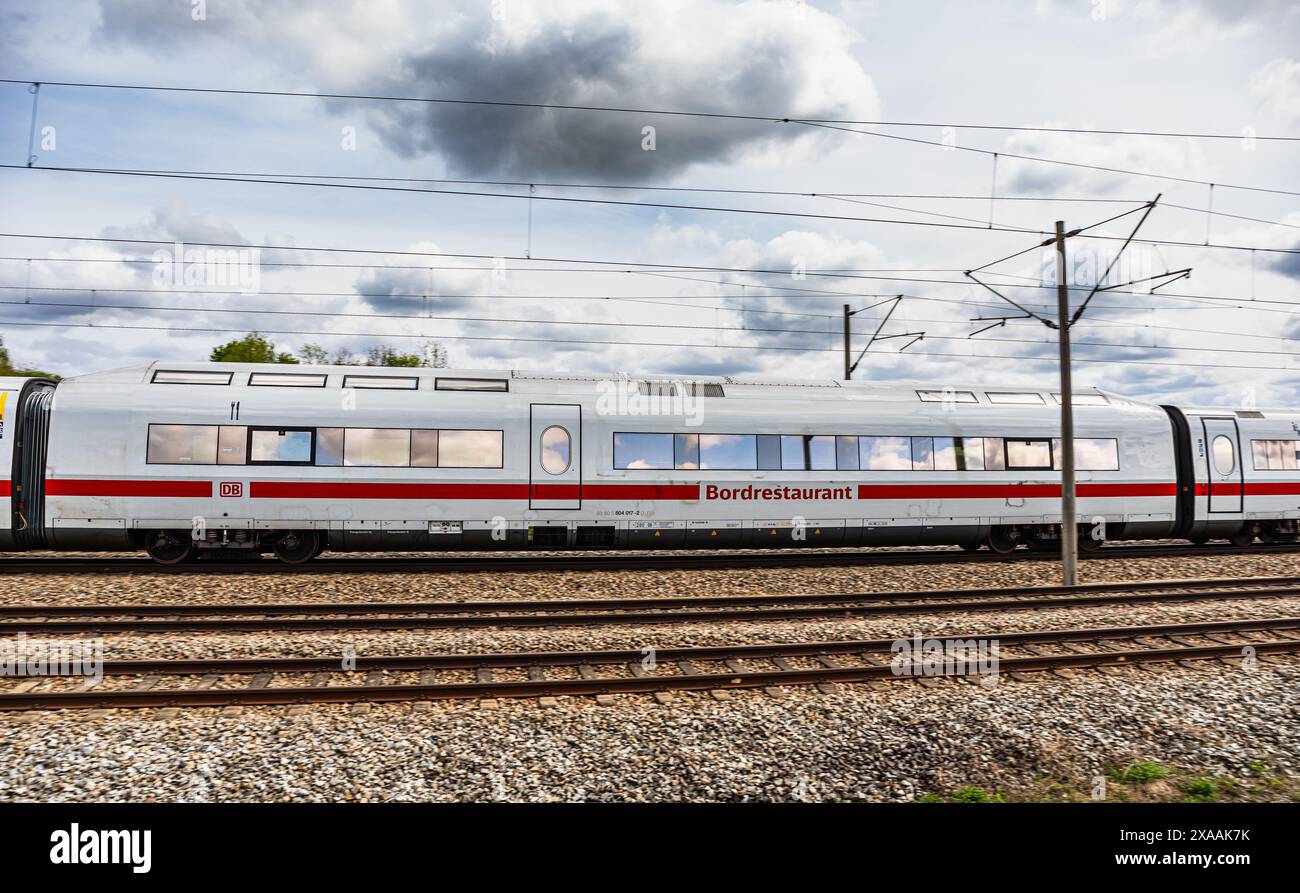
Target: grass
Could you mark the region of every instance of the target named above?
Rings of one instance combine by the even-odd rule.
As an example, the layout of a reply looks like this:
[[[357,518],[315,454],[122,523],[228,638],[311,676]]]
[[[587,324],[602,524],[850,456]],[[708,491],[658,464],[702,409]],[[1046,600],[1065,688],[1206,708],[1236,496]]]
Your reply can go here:
[[[1176,802],[1199,803],[1232,802],[1300,802],[1300,778],[1276,767],[1269,756],[1248,763],[1237,778],[1205,775],[1205,771],[1171,766],[1149,759],[1111,765],[1105,771],[1106,785],[1095,784],[1093,780],[1039,773],[1022,785],[1014,785],[1005,790],[967,784],[939,792],[928,792],[915,798],[922,803],[1063,802],[1085,803],[1094,801],[1094,790],[1107,802]]]
[[[1114,781],[1124,784],[1144,784],[1167,778],[1170,774],[1170,770],[1158,763],[1147,760],[1141,760],[1133,763],[1123,769],[1112,766],[1107,771],[1107,775]]]

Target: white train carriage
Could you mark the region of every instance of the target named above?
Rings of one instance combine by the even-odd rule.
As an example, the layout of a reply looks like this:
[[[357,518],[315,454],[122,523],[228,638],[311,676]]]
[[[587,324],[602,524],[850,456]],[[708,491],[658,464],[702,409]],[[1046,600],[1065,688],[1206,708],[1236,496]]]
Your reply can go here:
[[[1225,537],[1243,546],[1258,537],[1267,542],[1295,542],[1300,524],[1300,413],[1275,410],[1224,410],[1187,408],[1180,410],[1181,422],[1176,418],[1180,448],[1181,490],[1186,494],[1184,512],[1192,521],[1182,533],[1198,544],[1216,537]]]
[[[1021,543],[1046,548],[1060,535],[1059,399],[1050,389],[933,387],[907,384],[686,377],[674,380],[497,372],[244,364],[157,363],[63,380],[0,379],[0,461],[11,464],[9,509],[0,520],[0,548],[145,549],[158,561],[173,562],[214,550],[273,551],[286,562],[306,561],[323,550],[379,550],[945,544],[1009,551]],[[1075,395],[1078,510],[1084,548],[1109,540],[1155,537],[1294,538],[1300,477],[1295,468],[1295,415],[1175,409],[1089,390]],[[1241,459],[1273,462],[1274,441],[1291,443],[1290,459],[1268,469]],[[1232,436],[1233,468],[1213,462]]]

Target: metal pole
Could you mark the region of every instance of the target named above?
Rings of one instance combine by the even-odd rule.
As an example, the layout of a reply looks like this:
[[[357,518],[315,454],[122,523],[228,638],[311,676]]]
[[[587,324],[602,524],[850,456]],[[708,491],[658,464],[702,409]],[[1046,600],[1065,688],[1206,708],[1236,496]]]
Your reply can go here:
[[[1071,370],[1069,290],[1066,277],[1065,230],[1063,221],[1056,221],[1059,339],[1062,483],[1061,549],[1063,581],[1064,585],[1076,585],[1077,579],[1078,533],[1076,515],[1074,435]]]
[[[844,351],[844,380],[850,380],[852,375],[851,363],[850,308],[850,304],[843,304],[843,329]]]

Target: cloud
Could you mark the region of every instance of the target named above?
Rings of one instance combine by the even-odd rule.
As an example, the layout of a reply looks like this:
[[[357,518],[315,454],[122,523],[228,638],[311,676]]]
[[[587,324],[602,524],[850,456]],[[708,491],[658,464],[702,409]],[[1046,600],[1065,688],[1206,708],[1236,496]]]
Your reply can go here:
[[[1251,77],[1248,88],[1260,111],[1273,115],[1288,123],[1300,122],[1300,61],[1279,58],[1271,61],[1261,68]]]
[[[105,3],[101,31],[114,44],[175,52],[186,47],[294,61],[317,89],[419,97],[828,118],[873,118],[880,112],[875,86],[852,53],[858,36],[837,17],[800,2],[682,0],[615,6],[593,0],[561,0],[547,4],[464,2],[433,17],[412,16],[410,9],[385,7],[392,15],[361,15],[356,8],[328,17],[306,3],[210,3],[208,20],[198,24],[181,15],[161,16],[151,3]],[[530,179],[568,177],[608,182],[663,180],[697,164],[756,160],[779,164],[841,139],[832,131],[771,122],[417,102],[362,104],[334,100],[326,106],[339,114],[363,114],[388,148],[405,159],[437,157],[455,174]],[[644,149],[645,127],[654,127],[654,151]]]
[[[1151,136],[1032,132],[1016,132],[1005,139],[1004,152],[1123,170],[1129,170],[1208,180],[1212,170],[1210,162],[1195,141]],[[1074,166],[1004,158],[999,166],[1000,189],[1016,193],[1043,195],[1068,193],[1123,194],[1142,200],[1143,184],[1129,176]],[[1032,124],[1045,127],[1093,126],[1089,123],[1046,121]]]

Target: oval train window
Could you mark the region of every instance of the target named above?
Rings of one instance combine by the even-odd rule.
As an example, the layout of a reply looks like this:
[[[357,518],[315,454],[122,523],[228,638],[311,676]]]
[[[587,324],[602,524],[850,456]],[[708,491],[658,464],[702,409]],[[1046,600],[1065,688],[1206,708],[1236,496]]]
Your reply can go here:
[[[545,429],[542,433],[540,441],[541,451],[541,465],[546,472],[553,475],[559,475],[568,470],[571,464],[571,437],[567,430],[559,426],[552,426]]]
[[[1214,464],[1217,472],[1222,475],[1227,475],[1233,472],[1235,465],[1235,452],[1232,441],[1227,435],[1219,435],[1214,438],[1213,445],[1213,452]]]

